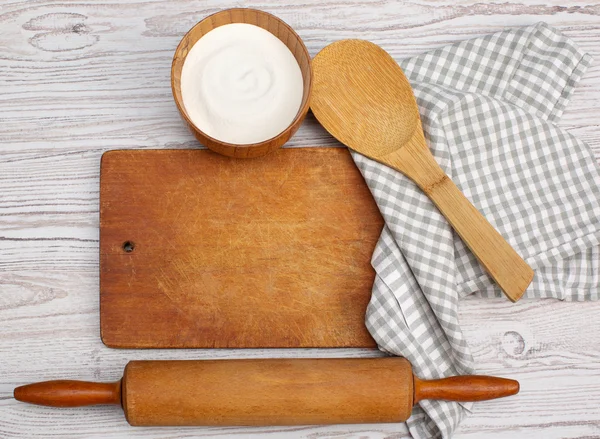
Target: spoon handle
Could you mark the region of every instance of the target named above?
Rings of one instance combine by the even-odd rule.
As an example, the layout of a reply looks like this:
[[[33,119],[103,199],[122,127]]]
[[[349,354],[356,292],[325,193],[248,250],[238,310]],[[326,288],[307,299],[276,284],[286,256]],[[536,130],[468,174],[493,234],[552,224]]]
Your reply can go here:
[[[515,302],[521,298],[533,278],[534,274],[532,269],[471,203],[439,166],[431,155],[427,163],[420,163],[427,166],[426,178],[415,178],[413,179],[430,198],[501,289],[510,300]]]

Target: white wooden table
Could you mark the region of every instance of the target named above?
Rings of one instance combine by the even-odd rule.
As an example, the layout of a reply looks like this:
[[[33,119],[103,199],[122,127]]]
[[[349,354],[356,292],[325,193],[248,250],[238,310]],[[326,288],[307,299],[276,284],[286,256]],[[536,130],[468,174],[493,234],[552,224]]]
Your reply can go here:
[[[11,397],[14,386],[40,380],[71,378],[108,381],[118,379],[128,359],[164,359],[326,356],[374,356],[372,350],[112,350],[100,342],[98,295],[98,226],[99,158],[104,151],[120,148],[194,148],[198,145],[181,122],[171,96],[169,79],[171,56],[182,35],[197,21],[218,9],[235,6],[255,7],[278,15],[296,29],[313,55],[331,41],[351,37],[369,39],[383,46],[398,59],[464,39],[543,20],[561,29],[597,59],[585,76],[560,124],[600,152],[600,3],[571,2],[566,6],[509,0],[495,5],[466,0],[460,2],[415,0],[411,4],[389,0],[304,0],[298,7],[278,1],[91,1],[4,1],[0,3],[0,438],[100,438],[133,437],[156,438],[233,437],[339,438],[346,437],[400,438],[408,435],[402,425],[371,425],[269,428],[130,428],[117,407],[51,409],[18,403]],[[522,390],[517,397],[476,404],[474,412],[460,428],[455,438],[545,438],[600,437],[600,303],[563,303],[553,300],[523,301],[513,306],[503,299],[487,300],[468,298],[461,304],[461,320],[481,372],[520,379]],[[289,146],[338,145],[310,116]]]

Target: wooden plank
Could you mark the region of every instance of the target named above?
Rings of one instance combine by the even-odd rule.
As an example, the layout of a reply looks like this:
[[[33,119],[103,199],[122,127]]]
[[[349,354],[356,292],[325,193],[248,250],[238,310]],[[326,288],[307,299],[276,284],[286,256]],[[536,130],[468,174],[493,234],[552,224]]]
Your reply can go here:
[[[370,258],[384,223],[366,185],[346,149],[334,148],[284,149],[256,160],[236,160],[207,151],[173,150],[112,151],[103,155],[100,184],[100,291],[101,333],[106,346],[123,348],[168,348],[346,347],[371,347],[375,345],[363,324],[374,276]]]

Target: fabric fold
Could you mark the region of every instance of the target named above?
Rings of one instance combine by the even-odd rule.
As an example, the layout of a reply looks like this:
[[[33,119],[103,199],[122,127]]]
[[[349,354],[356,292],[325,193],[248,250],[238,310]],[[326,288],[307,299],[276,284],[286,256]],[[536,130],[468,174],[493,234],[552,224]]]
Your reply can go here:
[[[543,22],[533,26],[505,31],[452,45],[400,62],[415,92],[427,143],[438,163],[469,199],[536,271],[535,278],[525,297],[550,297],[569,300],[598,299],[600,287],[600,170],[589,147],[555,125],[591,59],[569,39]],[[419,378],[433,379],[451,375],[475,373],[472,356],[458,321],[459,297],[474,293],[488,297],[502,294],[433,204],[407,177],[357,153],[351,153],[378,205],[386,224],[382,232],[372,259],[376,277],[365,320],[368,329],[383,351],[408,358]],[[414,438],[450,438],[472,405],[440,401],[421,401],[406,424]]]

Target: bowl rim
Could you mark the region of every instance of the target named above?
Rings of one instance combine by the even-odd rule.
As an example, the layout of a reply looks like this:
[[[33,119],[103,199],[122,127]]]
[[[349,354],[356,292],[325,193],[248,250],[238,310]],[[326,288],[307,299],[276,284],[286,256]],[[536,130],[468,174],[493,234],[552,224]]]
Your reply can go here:
[[[187,31],[176,47],[171,65],[171,89],[174,100],[180,114],[188,124],[209,141],[228,147],[235,148],[249,148],[263,146],[271,143],[283,136],[298,123],[301,119],[305,117],[310,109],[310,101],[313,85],[313,75],[312,60],[305,44],[301,37],[285,21],[270,13],[260,10],[252,8],[228,8],[216,12],[207,16],[198,22]],[[283,131],[268,139],[255,143],[240,144],[225,142],[210,136],[198,127],[188,116],[183,104],[177,97],[175,90],[175,63],[177,59],[177,55],[182,47],[186,38],[198,27],[204,22],[212,19],[218,15],[231,12],[234,11],[250,11],[269,16],[276,20],[279,24],[284,26],[300,43],[302,51],[308,62],[308,90],[303,89],[303,97],[306,90],[307,98],[305,104],[301,105],[295,117]],[[187,52],[183,59],[181,68],[183,69],[187,56]],[[234,23],[246,23],[243,20]],[[261,27],[273,35],[280,39],[271,32]],[[192,49],[189,47],[188,52]]]

